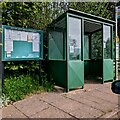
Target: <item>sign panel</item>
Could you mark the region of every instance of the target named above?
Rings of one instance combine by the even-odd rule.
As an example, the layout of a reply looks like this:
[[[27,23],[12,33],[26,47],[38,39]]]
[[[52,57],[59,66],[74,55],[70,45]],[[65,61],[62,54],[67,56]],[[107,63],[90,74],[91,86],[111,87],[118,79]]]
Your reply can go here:
[[[120,6],[117,6],[116,9],[116,60],[119,60],[119,33],[120,29],[119,31],[119,26],[120,12]]]
[[[19,27],[4,26],[3,24],[2,29],[2,40],[3,44],[2,51],[2,61],[11,61],[18,60],[16,61],[25,60],[36,60],[43,59],[43,32],[40,30],[28,29],[18,28]]]
[[[117,6],[116,9],[116,58],[115,71],[116,80],[118,80],[118,67],[119,55],[120,51],[119,53],[119,32],[120,34],[119,30],[120,32],[119,27],[120,29],[119,25],[120,13],[120,6]]]

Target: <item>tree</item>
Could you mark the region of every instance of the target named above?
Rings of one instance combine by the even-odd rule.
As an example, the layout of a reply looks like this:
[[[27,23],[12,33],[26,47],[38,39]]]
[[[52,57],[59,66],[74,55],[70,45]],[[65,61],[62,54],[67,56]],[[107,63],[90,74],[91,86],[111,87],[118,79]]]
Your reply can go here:
[[[74,9],[79,10],[83,12],[89,13],[97,16],[103,17],[107,19],[114,19],[114,14],[115,8],[114,10],[116,3],[108,2],[70,2],[69,5],[69,7]]]

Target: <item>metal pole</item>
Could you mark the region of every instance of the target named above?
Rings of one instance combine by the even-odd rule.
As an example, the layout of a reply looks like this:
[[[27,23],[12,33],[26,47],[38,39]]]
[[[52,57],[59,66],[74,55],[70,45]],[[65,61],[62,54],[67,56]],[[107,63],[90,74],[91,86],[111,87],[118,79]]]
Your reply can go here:
[[[40,86],[42,82],[41,71],[41,60],[39,60],[39,82]]]
[[[116,35],[115,46],[116,50],[115,48],[116,55],[115,60],[115,72],[116,80],[118,80],[118,66],[119,52],[119,41],[117,41],[118,32],[117,31],[118,27],[117,26],[117,21],[118,23],[117,18],[117,11],[118,7],[116,7],[116,11],[115,9],[116,13],[115,12],[116,23]]]
[[[2,91],[3,93],[4,83],[4,62],[2,62]]]

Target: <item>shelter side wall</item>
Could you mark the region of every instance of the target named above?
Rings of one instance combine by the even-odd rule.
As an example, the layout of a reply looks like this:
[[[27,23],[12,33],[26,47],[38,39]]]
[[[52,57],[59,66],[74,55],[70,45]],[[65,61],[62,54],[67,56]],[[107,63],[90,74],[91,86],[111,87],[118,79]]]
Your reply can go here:
[[[67,65],[66,61],[59,61],[49,60],[49,74],[53,79],[55,83],[55,84],[65,88],[67,87],[67,72],[66,63]]]

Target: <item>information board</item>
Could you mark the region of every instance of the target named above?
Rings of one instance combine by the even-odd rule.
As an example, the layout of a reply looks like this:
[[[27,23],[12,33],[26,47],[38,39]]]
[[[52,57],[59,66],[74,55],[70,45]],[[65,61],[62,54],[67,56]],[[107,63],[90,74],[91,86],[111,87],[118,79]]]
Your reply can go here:
[[[43,59],[43,31],[39,30],[30,29],[26,29],[17,27],[7,26],[3,25],[2,28],[2,46],[3,44],[2,49],[2,61],[11,61],[18,60],[16,61],[25,60],[36,60]]]

